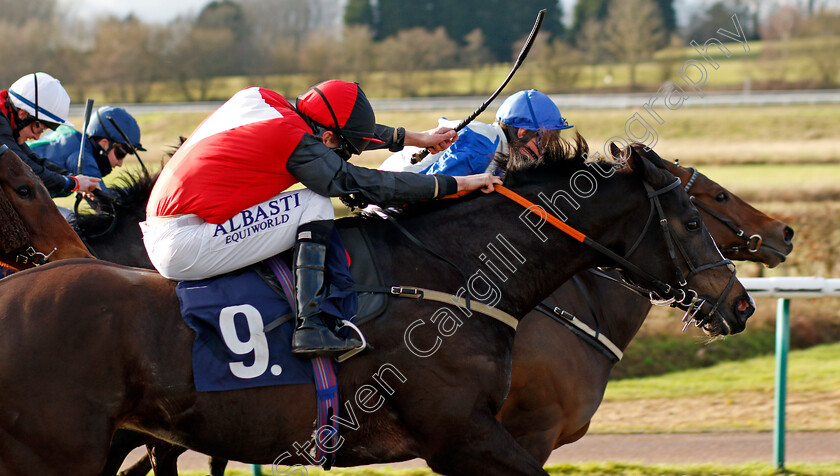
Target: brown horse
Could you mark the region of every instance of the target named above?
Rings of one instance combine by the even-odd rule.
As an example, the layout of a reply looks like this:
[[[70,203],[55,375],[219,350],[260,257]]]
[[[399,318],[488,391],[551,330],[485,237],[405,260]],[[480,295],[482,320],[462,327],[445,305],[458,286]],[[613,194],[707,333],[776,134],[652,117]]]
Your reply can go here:
[[[92,257],[80,239],[67,224],[51,199],[48,192],[41,181],[21,159],[4,145],[0,145],[0,185],[2,189],[0,196],[0,241],[2,248],[0,255],[0,263],[11,269],[20,270],[43,264],[49,261],[82,257]]]
[[[538,310],[530,313],[518,328],[515,340],[511,391],[499,416],[503,424],[536,459],[544,463],[551,450],[582,436],[603,395],[606,379],[603,364],[610,368],[609,359],[586,358],[586,353],[596,350]],[[778,265],[792,249],[793,229],[765,215],[693,168],[684,168],[664,160],[670,172],[681,180],[684,187],[691,195],[718,247],[731,259],[757,261],[772,267]],[[593,328],[602,327],[623,352],[650,310],[649,300],[638,297],[620,284],[583,272],[575,276],[576,282],[566,282],[545,301],[551,305],[572,312]],[[120,198],[116,211],[117,223],[111,217],[81,216],[78,227],[100,235],[86,241],[100,258],[117,263],[152,268],[141,242],[137,222],[142,221],[146,203],[155,178],[139,175],[128,179],[125,187],[111,188]],[[103,475],[115,475],[126,454],[137,447],[154,441],[146,435],[122,430],[115,435],[110,458]],[[158,444],[155,448],[158,474],[177,475],[176,458],[187,449]],[[147,457],[122,474],[146,474],[152,467]],[[210,474],[223,474],[223,461],[214,458]],[[606,329],[625,330],[618,323],[626,323],[626,338]],[[587,363],[571,372],[566,362]],[[556,392],[544,391],[547,388],[570,390]],[[110,233],[101,235],[101,229],[111,229]],[[597,309],[597,316],[592,316],[592,309]]]
[[[313,385],[296,385],[221,392],[196,392],[192,380],[191,351],[194,334],[181,319],[173,283],[152,272],[89,260],[70,260],[23,272],[0,281],[0,447],[0,474],[96,474],[103,465],[115,428],[135,429],[208,454],[252,463],[308,464],[315,417],[315,394]],[[397,221],[432,249],[444,254],[461,270],[476,270],[466,283],[474,298],[519,319],[573,274],[588,267],[615,264],[602,253],[635,251],[624,264],[628,279],[689,304],[704,331],[713,336],[741,332],[754,308],[729,263],[722,260],[696,209],[655,154],[632,152],[625,168],[600,181],[579,158],[561,158],[507,174],[506,185],[534,202],[547,200],[546,207],[567,212],[569,225],[589,233],[576,239],[544,226],[545,209],[533,206],[538,218],[498,193],[416,207]],[[445,474],[546,474],[495,419],[508,390],[514,330],[504,324],[464,309],[432,302],[392,298],[385,316],[364,331],[376,348],[344,363],[338,380],[344,412],[336,465],[343,466],[423,457],[435,471]],[[381,220],[357,220],[380,253],[385,282],[454,292],[464,284],[461,273],[452,272],[401,236],[391,224]],[[498,241],[508,252],[505,262],[488,263],[487,250]],[[586,213],[579,213],[559,201],[571,186]],[[598,183],[598,193],[587,193],[575,179],[583,176]],[[670,226],[665,233],[650,224],[651,209]],[[673,244],[682,252],[670,257]]]
[[[617,360],[601,352],[597,343],[582,339],[555,321],[557,317],[533,310],[522,321],[515,338],[511,389],[498,418],[515,439],[538,461],[545,464],[552,450],[578,440],[587,432],[591,419],[601,403],[610,373]],[[692,168],[685,168],[666,162],[669,170],[678,177],[703,215],[705,224],[725,256],[735,259],[761,262],[775,268],[792,250],[793,230],[780,221],[770,218]],[[584,272],[575,276],[577,283],[569,281],[556,290],[546,301],[549,306],[562,309],[577,317],[589,327],[600,331],[623,352],[642,325],[651,307],[651,302],[618,283],[589,272]]]

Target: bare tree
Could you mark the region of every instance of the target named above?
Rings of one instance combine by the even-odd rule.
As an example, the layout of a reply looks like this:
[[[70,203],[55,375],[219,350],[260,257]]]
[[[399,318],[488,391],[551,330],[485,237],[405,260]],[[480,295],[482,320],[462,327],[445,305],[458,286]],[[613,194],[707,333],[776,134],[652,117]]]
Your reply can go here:
[[[550,41],[547,34],[541,33],[536,38],[531,54],[535,63],[539,65],[538,73],[550,85],[549,89],[553,90],[573,88],[581,74],[581,54],[564,41],[556,39]]]
[[[57,11],[57,0],[40,0],[32,1],[10,0],[0,0],[0,22],[12,25],[19,25],[33,20],[50,22],[49,21],[53,20]]]
[[[311,34],[308,40],[302,46],[299,53],[299,64],[301,71],[307,73],[310,77],[310,83],[314,84],[332,78],[341,67],[341,53],[336,36],[325,34]]]
[[[403,96],[413,96],[419,93],[418,72],[423,71],[429,72],[427,80],[430,85],[434,82],[433,71],[437,68],[452,66],[457,48],[455,44],[448,36],[443,28],[439,28],[432,32],[419,27],[402,31],[386,39],[379,44],[378,53],[383,69],[397,73],[400,92]]]
[[[0,23],[3,33],[3,47],[2,58],[3,66],[0,70],[0,88],[5,89],[21,76],[34,72],[44,71],[58,77],[58,72],[54,71],[50,67],[51,52],[47,43],[43,40],[48,35],[51,28],[51,23],[38,20],[29,20],[18,24]]]
[[[469,88],[472,95],[478,92],[477,81],[482,69],[490,63],[493,58],[492,54],[486,45],[485,37],[481,29],[477,28],[465,36],[466,45],[460,49],[458,57],[458,64],[468,68],[470,72]]]
[[[834,86],[838,84],[838,74],[840,74],[840,58],[837,54],[836,49],[838,44],[837,39],[837,26],[840,22],[840,9],[821,9],[801,21],[796,30],[797,37],[815,37],[820,38],[820,42],[811,50],[807,54],[816,73],[817,79],[823,86]]]
[[[192,30],[176,44],[172,51],[169,62],[174,78],[186,101],[201,100],[207,100],[213,79],[228,69],[225,52],[231,51],[235,45],[232,32],[226,29],[210,28],[197,28]],[[198,90],[198,98],[192,93],[194,85]]]
[[[121,21],[112,16],[98,20],[95,33],[95,48],[88,56],[92,66],[93,80],[103,88],[107,99],[111,101],[126,101],[143,102],[149,95],[153,82],[160,78],[160,62],[158,36],[154,28],[141,22],[134,17]]]
[[[591,18],[583,24],[580,34],[577,39],[577,43],[582,52],[585,62],[589,65],[591,73],[591,81],[590,88],[595,89],[598,79],[598,70],[596,65],[602,62],[607,54],[603,37],[603,23],[593,18]]]
[[[363,85],[367,76],[376,66],[376,59],[374,53],[374,49],[373,34],[367,26],[357,26],[348,26],[344,28],[341,42],[339,47],[341,51],[340,59],[343,71],[352,75],[352,78]]]
[[[630,74],[630,88],[636,88],[636,67],[642,61],[650,58],[655,51],[664,43],[664,33],[661,16],[654,0],[613,0],[610,4],[609,12],[605,21],[604,36],[607,50],[619,61],[627,63]]]
[[[802,17],[799,9],[791,5],[785,5],[778,8],[763,21],[759,25],[759,33],[762,39],[766,40],[777,39],[786,41],[795,35],[796,30],[802,21]]]

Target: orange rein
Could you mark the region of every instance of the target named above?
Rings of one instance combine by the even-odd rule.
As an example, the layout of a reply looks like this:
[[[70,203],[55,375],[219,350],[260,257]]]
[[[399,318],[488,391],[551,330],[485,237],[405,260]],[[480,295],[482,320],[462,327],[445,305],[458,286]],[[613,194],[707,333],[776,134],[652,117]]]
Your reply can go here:
[[[541,207],[531,202],[525,198],[509,189],[501,185],[495,185],[494,190],[522,206],[532,213],[536,214],[554,226],[573,238],[580,242],[584,242],[586,235],[573,228],[547,212]]]
[[[509,189],[501,185],[494,185],[494,190],[515,202],[525,208],[529,211],[537,215],[576,240],[583,243],[587,236],[568,225],[549,213],[545,212],[544,208],[531,202],[525,198]],[[458,198],[466,195],[471,192],[461,191],[460,192],[442,197],[442,199],[447,199]],[[541,209],[544,213],[539,213]]]

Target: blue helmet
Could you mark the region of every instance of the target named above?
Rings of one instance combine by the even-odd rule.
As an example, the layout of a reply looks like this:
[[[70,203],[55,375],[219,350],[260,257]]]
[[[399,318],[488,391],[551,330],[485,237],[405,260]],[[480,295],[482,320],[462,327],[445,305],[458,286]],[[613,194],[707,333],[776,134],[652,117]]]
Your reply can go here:
[[[133,148],[141,151],[145,150],[140,143],[140,130],[136,121],[128,112],[121,108],[112,106],[103,106],[96,111],[92,116],[86,130],[86,135],[90,137],[96,137],[108,139],[112,142],[125,144],[126,140],[120,132],[120,129],[123,132]]]
[[[518,91],[507,98],[497,111],[496,120],[510,127],[522,128],[530,130],[554,130],[567,129],[572,127],[561,114],[558,108],[548,96],[534,89]]]

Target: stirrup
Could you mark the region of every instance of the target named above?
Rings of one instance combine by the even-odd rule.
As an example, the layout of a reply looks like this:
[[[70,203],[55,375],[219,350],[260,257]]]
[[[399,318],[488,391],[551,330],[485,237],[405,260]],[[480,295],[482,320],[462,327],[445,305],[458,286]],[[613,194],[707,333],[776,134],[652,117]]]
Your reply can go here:
[[[338,320],[337,329],[339,330],[345,327],[349,327],[355,331],[361,340],[361,345],[336,357],[336,361],[340,363],[361,352],[367,348],[367,342],[364,336],[358,327],[353,323],[347,320],[340,319]]]

